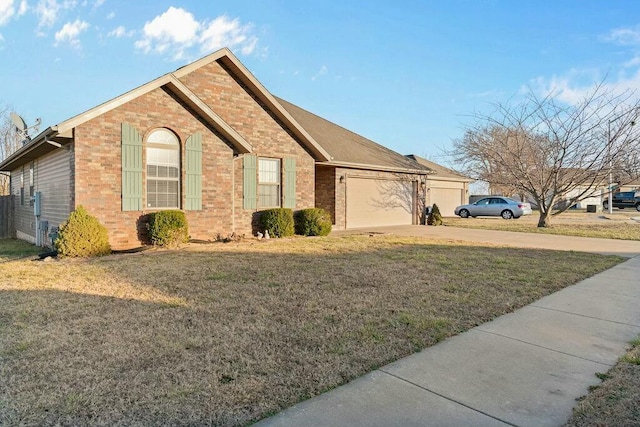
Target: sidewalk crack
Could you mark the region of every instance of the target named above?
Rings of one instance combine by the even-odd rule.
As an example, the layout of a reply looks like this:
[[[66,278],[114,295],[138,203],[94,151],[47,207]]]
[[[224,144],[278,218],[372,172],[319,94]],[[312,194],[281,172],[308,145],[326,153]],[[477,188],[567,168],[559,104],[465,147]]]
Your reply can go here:
[[[422,386],[416,383],[384,370],[385,369],[379,368],[378,371],[395,378],[401,381],[412,385],[418,388],[447,400],[454,403],[481,414],[498,421],[510,426],[515,427],[519,427],[518,425],[502,419],[483,411],[468,405],[464,403]]]

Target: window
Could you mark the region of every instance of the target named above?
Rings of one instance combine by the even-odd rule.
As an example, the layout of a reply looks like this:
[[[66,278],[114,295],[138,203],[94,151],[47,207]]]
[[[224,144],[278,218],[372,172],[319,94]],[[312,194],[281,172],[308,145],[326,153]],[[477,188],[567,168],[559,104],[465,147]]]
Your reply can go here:
[[[272,159],[260,158],[258,161],[258,207],[263,208],[267,208],[280,207],[281,194],[280,177],[280,159]]]
[[[34,188],[34,162],[31,162],[29,168],[29,205],[32,206],[34,205],[34,195],[35,197]]]
[[[24,190],[25,178],[25,170],[24,166],[21,167],[20,178],[20,202],[21,206],[24,206],[25,202],[25,194]]]
[[[178,139],[176,135],[167,129],[157,129],[152,132],[147,139],[146,154],[146,168],[147,176],[146,195],[147,207],[152,208],[179,208],[180,192],[180,147]]]

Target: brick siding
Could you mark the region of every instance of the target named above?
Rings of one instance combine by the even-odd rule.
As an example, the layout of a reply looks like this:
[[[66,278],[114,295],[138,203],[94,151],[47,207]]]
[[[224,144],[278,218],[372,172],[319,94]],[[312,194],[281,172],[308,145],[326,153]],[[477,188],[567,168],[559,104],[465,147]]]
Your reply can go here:
[[[240,234],[252,234],[255,230],[251,227],[257,212],[243,209],[243,182],[242,156],[236,157],[230,145],[219,135],[205,124],[184,104],[162,88],[158,88],[76,127],[74,133],[74,181],[73,191],[75,206],[82,205],[108,228],[113,249],[129,248],[140,245],[139,222],[149,211],[123,212],[121,208],[121,123],[126,122],[134,126],[142,136],[144,148],[147,135],[156,128],[166,127],[178,136],[181,148],[181,199],[184,203],[185,189],[185,140],[198,131],[203,135],[203,184],[202,197],[203,209],[199,211],[186,211],[191,237],[197,239],[213,239],[218,235],[225,236],[233,232]],[[255,155],[276,158],[296,158],[296,209],[315,206],[314,159],[267,109],[218,63],[214,62],[183,77],[183,82],[253,146]],[[145,149],[142,164],[146,164]]]

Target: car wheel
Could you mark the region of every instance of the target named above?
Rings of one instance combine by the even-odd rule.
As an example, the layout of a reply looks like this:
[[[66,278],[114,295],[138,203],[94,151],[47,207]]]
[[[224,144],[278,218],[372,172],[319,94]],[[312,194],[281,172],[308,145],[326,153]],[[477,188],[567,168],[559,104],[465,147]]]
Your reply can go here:
[[[608,210],[608,202],[605,201],[603,204],[603,208],[604,210]]]
[[[459,212],[459,216],[462,218],[468,218],[469,216],[469,211],[465,209],[463,209]]]
[[[640,212],[640,203],[639,203],[638,204],[637,203],[635,207],[636,209],[636,210]]]
[[[509,210],[504,210],[503,212],[502,210],[501,217],[504,219],[508,219],[506,220],[513,218],[513,213]]]

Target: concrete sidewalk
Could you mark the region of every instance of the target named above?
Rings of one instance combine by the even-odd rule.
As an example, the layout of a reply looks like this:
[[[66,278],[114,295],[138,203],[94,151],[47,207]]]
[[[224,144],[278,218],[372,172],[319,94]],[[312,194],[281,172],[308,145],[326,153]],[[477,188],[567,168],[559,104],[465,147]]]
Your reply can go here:
[[[624,353],[629,341],[640,335],[640,249],[611,245],[605,252],[636,256],[615,267],[541,299],[535,303],[379,369],[343,386],[299,404],[273,417],[259,422],[259,426],[560,426],[569,418],[577,398],[588,393],[588,387],[599,383],[595,373],[608,371]]]

